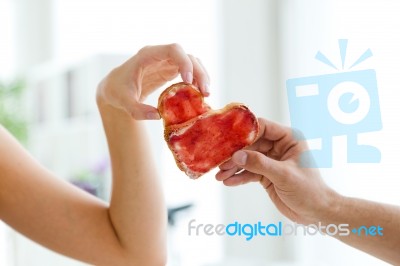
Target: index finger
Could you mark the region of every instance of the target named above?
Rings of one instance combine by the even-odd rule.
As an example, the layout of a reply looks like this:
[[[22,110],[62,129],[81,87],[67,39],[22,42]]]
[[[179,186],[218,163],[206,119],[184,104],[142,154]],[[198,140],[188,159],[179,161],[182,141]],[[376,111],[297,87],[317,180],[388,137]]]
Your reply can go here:
[[[180,45],[173,43],[175,44],[161,45],[151,46],[147,46],[141,49],[139,53],[145,58],[151,58],[156,61],[161,61],[166,60],[173,64],[177,65],[180,73],[184,82],[192,83],[193,79],[193,65],[189,57]],[[147,62],[142,62],[145,64]]]
[[[287,136],[292,136],[292,129],[290,128],[268,120],[263,118],[258,118],[259,126],[260,124],[260,129],[259,134],[257,139],[263,138],[268,140],[275,141],[279,140],[286,137]]]
[[[146,66],[152,63],[166,60],[171,64],[178,66],[178,70],[181,76],[183,81],[187,83],[193,83],[194,74],[198,76],[194,77],[202,84],[208,84],[208,77],[205,71],[203,70],[201,65],[193,61],[190,57],[179,44],[174,43],[174,44],[163,45],[147,46],[141,49],[138,53],[138,59],[142,65]]]

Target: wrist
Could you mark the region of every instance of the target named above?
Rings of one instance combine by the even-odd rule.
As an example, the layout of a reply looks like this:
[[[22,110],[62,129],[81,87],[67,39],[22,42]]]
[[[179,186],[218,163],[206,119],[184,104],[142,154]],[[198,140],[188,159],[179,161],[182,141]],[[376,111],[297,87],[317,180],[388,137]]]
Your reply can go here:
[[[133,122],[134,120],[130,114],[122,108],[118,108],[110,104],[106,101],[100,96],[97,96],[96,99],[99,112],[104,125],[104,126],[108,127],[110,127],[106,125],[109,125],[113,127],[117,124],[121,124],[121,126],[127,126]]]
[[[113,119],[120,118],[128,119],[132,120],[131,116],[126,110],[121,107],[116,106],[109,100],[110,96],[110,87],[112,86],[108,80],[108,78],[103,79],[98,86],[96,94],[96,102],[101,116],[103,120],[108,117],[112,117]]]
[[[323,202],[324,202],[320,208],[317,216],[318,220],[319,221],[323,224],[331,224],[340,223],[340,215],[343,211],[344,202],[346,198],[335,191],[331,189],[329,189]]]

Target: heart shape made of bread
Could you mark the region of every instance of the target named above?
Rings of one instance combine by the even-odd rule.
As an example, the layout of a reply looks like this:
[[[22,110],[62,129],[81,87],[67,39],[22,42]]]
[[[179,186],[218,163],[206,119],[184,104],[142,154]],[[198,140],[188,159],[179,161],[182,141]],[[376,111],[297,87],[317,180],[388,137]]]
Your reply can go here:
[[[232,103],[219,110],[212,110],[204,101],[203,95],[200,92],[194,85],[182,82],[169,86],[160,96],[158,102],[158,109],[164,122],[164,136],[169,148],[172,152],[178,167],[183,171],[191,178],[196,179],[222,163],[230,159],[234,152],[244,148],[254,142],[259,132],[259,127],[257,119],[253,113],[244,105],[240,103]]]

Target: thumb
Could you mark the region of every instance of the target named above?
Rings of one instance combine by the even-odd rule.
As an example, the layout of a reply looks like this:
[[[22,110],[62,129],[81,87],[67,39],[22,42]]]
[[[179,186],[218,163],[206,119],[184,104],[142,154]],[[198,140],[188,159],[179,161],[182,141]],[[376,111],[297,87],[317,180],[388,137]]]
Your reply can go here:
[[[259,152],[255,151],[241,150],[234,153],[232,157],[234,163],[248,171],[265,176],[273,183],[281,183],[287,177],[286,175],[287,171],[284,166],[282,162],[274,160]]]
[[[134,119],[139,120],[156,120],[160,119],[160,115],[157,109],[152,106],[140,103],[136,103],[135,105],[129,107],[131,108],[127,108],[129,113],[131,114]]]

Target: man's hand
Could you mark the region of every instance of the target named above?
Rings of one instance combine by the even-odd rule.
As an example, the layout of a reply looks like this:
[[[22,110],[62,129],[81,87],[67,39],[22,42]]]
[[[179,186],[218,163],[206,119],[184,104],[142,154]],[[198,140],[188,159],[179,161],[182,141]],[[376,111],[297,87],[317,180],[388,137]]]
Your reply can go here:
[[[325,210],[331,208],[330,204],[336,193],[327,186],[321,178],[318,169],[304,168],[300,167],[300,155],[308,149],[307,144],[303,141],[298,141],[293,135],[293,130],[261,118],[259,119],[260,131],[257,141],[246,149],[236,152],[230,160],[220,166],[220,170],[216,176],[217,180],[222,181],[228,186],[234,186],[251,182],[260,182],[268,193],[272,201],[281,212],[290,219],[298,223],[306,224],[318,222],[321,215],[324,215]]]
[[[306,143],[293,136],[293,130],[263,119],[259,119],[261,129],[257,141],[245,150],[236,152],[230,160],[220,166],[220,171],[216,176],[217,180],[222,180],[226,186],[233,186],[253,182],[260,182],[268,193],[272,201],[281,212],[290,219],[298,223],[306,224],[316,224],[320,223],[326,226],[330,224],[344,224],[351,228],[364,228],[372,226],[380,226],[383,230],[383,235],[371,237],[367,234],[332,235],[345,243],[386,261],[394,265],[400,265],[400,255],[399,251],[400,245],[400,207],[360,199],[341,196],[326,185],[321,178],[317,168],[303,168],[300,163],[300,156],[303,159],[312,160],[312,158],[305,158],[303,152],[308,150]]]

